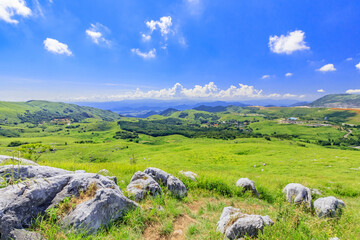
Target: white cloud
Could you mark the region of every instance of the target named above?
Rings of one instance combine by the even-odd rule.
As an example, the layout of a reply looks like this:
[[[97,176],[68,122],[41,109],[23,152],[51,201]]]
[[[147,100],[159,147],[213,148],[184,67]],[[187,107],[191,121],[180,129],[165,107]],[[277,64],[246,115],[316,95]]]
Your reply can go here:
[[[290,77],[294,74],[292,73],[286,73],[285,75],[286,77]]]
[[[353,59],[354,58],[350,57],[345,60],[347,61],[352,61]]]
[[[316,91],[319,93],[324,93],[326,91],[324,89],[320,89]]]
[[[346,93],[351,94],[360,94],[360,89],[350,89],[346,91]]]
[[[360,70],[360,62],[356,65],[355,66],[356,68]]]
[[[110,46],[111,44],[111,42],[104,37],[104,34],[110,32],[110,30],[106,27],[103,25],[99,23],[95,23],[97,24],[91,24],[89,29],[88,29],[85,31],[86,33],[91,39],[95,44],[99,45],[103,45]]]
[[[43,43],[46,50],[55,54],[64,54],[71,57],[72,53],[68,47],[68,45],[60,42],[59,41],[55,39],[47,38]]]
[[[155,21],[153,20],[146,22],[147,27],[150,29],[151,33],[157,29],[159,28],[160,31],[162,36],[166,39],[167,39],[167,35],[171,32],[172,20],[171,16],[162,16],[159,21]]]
[[[185,38],[184,37],[180,37],[178,41],[180,42],[178,43],[184,47],[187,47],[187,43]]]
[[[26,2],[23,0],[0,0],[0,19],[4,20],[6,22],[14,24],[17,24],[19,21],[13,18],[16,14],[23,17],[27,17],[31,15],[32,13],[31,9],[26,6]]]
[[[266,79],[270,78],[270,75],[264,75],[260,78],[262,79]]]
[[[142,35],[142,39],[144,42],[152,40],[151,39],[151,35],[142,34],[141,37]]]
[[[336,71],[336,69],[333,64],[327,64],[323,66],[319,69],[317,69],[317,71],[326,72]]]
[[[156,50],[155,48],[151,50],[148,52],[141,52],[138,48],[136,49],[131,49],[131,53],[132,52],[137,55],[145,59],[149,59],[157,57],[156,56]]]
[[[220,89],[214,82],[210,82],[202,86],[200,85],[196,85],[191,88],[185,88],[182,84],[176,83],[172,88],[164,88],[159,90],[141,91],[139,88],[133,91],[126,91],[116,95],[97,96],[93,98],[81,98],[71,99],[74,101],[87,101],[91,100],[100,101],[110,101],[128,99],[128,100],[139,99],[151,99],[166,100],[181,99],[206,100],[204,101],[223,100],[227,101],[231,100],[260,99],[271,98],[279,99],[284,98],[293,98],[297,99],[305,97],[304,95],[286,94],[281,95],[277,93],[267,94],[263,94],[262,90],[257,89],[253,86],[243,84],[239,84],[236,86],[232,85],[225,89]]]
[[[311,48],[306,45],[306,43],[304,40],[305,36],[304,32],[300,30],[296,30],[296,31],[291,32],[287,35],[281,35],[280,37],[276,35],[274,36],[270,36],[269,39],[269,47],[272,52],[280,54],[290,54],[296,51],[308,50]]]

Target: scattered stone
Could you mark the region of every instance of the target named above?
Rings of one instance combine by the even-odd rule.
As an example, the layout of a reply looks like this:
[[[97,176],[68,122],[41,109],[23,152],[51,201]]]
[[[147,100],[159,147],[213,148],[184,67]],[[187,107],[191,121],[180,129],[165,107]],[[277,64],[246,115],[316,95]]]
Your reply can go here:
[[[174,231],[172,235],[175,236],[182,236],[183,235],[183,231],[179,229],[179,230]]]
[[[317,195],[321,196],[322,194],[322,193],[319,189],[313,188],[312,187],[311,192],[313,195]]]
[[[7,181],[11,180],[9,179],[16,180],[24,180],[34,178],[47,178],[61,175],[70,174],[74,173],[75,172],[68,171],[61,169],[44,166],[34,166],[28,165],[30,166],[20,165],[7,165],[3,166],[0,166],[0,177],[2,177]]]
[[[157,168],[150,167],[146,169],[145,168],[144,173],[145,173],[151,176],[154,180],[160,184],[160,183],[166,185],[167,183],[167,181],[170,176],[171,175],[167,173],[162,170]]]
[[[265,226],[271,226],[275,223],[271,220],[269,216],[253,215],[243,214],[239,209],[232,207],[225,207],[222,213],[219,221],[217,224],[217,230],[222,233],[228,238],[232,240],[241,238],[245,236],[253,237],[257,237],[258,233],[263,230]]]
[[[96,191],[93,197],[85,200],[77,206],[69,215],[64,217],[63,222],[63,227],[70,227],[77,231],[80,227],[90,232],[94,232],[101,226],[105,226],[120,217],[128,210],[138,207],[136,203],[126,198],[122,193],[119,187],[111,180],[103,176],[96,174],[84,173],[76,174],[64,170],[49,167],[31,166],[23,166],[10,166],[10,169],[16,169],[14,176],[20,179],[26,178],[28,180],[0,189],[0,239],[2,240],[11,238],[11,232],[15,229],[21,229],[29,227],[32,220],[49,209],[57,205],[67,197],[78,197],[81,192],[85,192],[91,185],[96,184]],[[8,166],[2,166],[0,169],[2,174],[9,170]]]
[[[46,239],[42,237],[41,234],[33,232],[26,231],[25,229],[15,229],[11,231],[9,238],[13,240],[43,240]]]
[[[311,193],[310,189],[300,184],[296,183],[290,183],[283,189],[283,193],[286,194],[287,201],[290,203],[300,204],[303,203],[307,204],[310,208],[311,204],[311,199],[312,201]]]
[[[116,185],[117,183],[117,177],[115,176],[104,176],[107,178],[115,182]]]
[[[334,238],[329,238],[329,240],[341,240],[337,237],[332,237]]]
[[[134,196],[135,200],[135,201],[139,202],[140,201],[146,197],[148,193],[152,196],[162,195],[162,190],[160,186],[152,177],[145,173],[138,171],[133,176],[131,180],[129,185],[127,187],[127,191],[128,191],[130,195]]]
[[[109,170],[103,169],[99,171],[98,174],[103,175],[105,176],[110,174],[110,172],[108,171]]]
[[[172,194],[179,198],[183,198],[183,197],[187,196],[187,191],[186,187],[183,183],[182,181],[181,181],[177,178],[173,176],[170,176],[167,181],[167,187]]]
[[[171,193],[177,197],[182,198],[186,196],[187,195],[187,191],[186,187],[181,180],[167,173],[160,169],[151,167],[146,169],[145,168],[144,173],[145,173],[152,177],[157,183],[165,185],[169,190]]]
[[[259,197],[259,195],[255,186],[255,183],[251,180],[247,178],[241,178],[236,182],[236,186],[239,187],[243,188],[244,193],[246,191],[252,191],[254,195],[257,195],[255,196]]]
[[[253,165],[254,168],[256,168],[256,165]]]
[[[341,209],[346,206],[345,205],[343,201],[336,198],[332,196],[328,197],[326,197],[317,199],[314,203],[314,207],[317,215],[319,216],[317,217],[336,217],[341,215]]]
[[[74,210],[64,217],[61,222],[63,227],[69,227],[76,231],[80,230],[81,231],[85,230],[89,233],[96,232],[100,227],[108,225],[110,222],[120,218],[128,211],[133,209],[137,207],[137,204],[128,199],[118,189],[102,188],[104,189],[97,190],[95,196],[91,199],[76,206]]]
[[[18,164],[25,165],[29,165],[38,166],[40,165],[32,161],[27,159],[14,157],[2,155],[0,155],[0,164],[2,164],[8,161],[14,161],[18,163]]]
[[[266,166],[266,163],[263,163],[263,166]]]
[[[198,175],[190,171],[185,171],[187,172],[181,171],[179,173],[192,180],[193,181],[197,181],[196,178],[198,178]]]

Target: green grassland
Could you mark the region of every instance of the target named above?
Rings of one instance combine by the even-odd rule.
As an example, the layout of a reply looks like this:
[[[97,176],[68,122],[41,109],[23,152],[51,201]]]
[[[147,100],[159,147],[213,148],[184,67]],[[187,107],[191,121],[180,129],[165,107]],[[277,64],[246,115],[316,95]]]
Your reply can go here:
[[[173,113],[169,116],[155,115],[141,121],[163,121],[169,119],[177,119],[191,125],[198,124],[194,131],[201,131],[205,128],[218,133],[224,129],[217,127],[212,129],[206,124],[231,122],[223,127],[236,133],[237,138],[224,140],[211,137],[195,137],[191,138],[176,134],[155,137],[140,133],[134,134],[135,138],[114,138],[121,129],[117,122],[108,122],[97,119],[88,119],[69,125],[19,123],[15,125],[1,125],[1,128],[19,134],[13,137],[0,137],[0,154],[18,156],[19,147],[9,147],[11,142],[19,142],[24,144],[39,143],[52,146],[55,150],[44,152],[38,160],[39,164],[71,170],[83,169],[89,172],[97,172],[102,169],[108,169],[112,175],[117,176],[119,185],[124,192],[134,172],[150,167],[158,167],[181,178],[189,189],[189,196],[182,200],[177,199],[166,193],[160,198],[143,200],[140,204],[142,208],[133,212],[94,235],[75,234],[64,231],[52,220],[51,216],[35,221],[32,228],[40,232],[49,239],[170,239],[175,231],[181,229],[187,239],[223,239],[222,235],[216,232],[216,225],[224,206],[234,206],[249,214],[269,215],[276,223],[272,228],[265,228],[259,239],[305,239],[326,239],[337,236],[341,239],[360,239],[360,174],[360,152],[349,145],[338,146],[333,144],[323,146],[318,142],[341,138],[351,129],[353,133],[349,138],[358,139],[360,133],[357,127],[344,127],[337,121],[343,116],[343,123],[354,115],[327,109],[286,109],[268,108],[264,109],[231,107],[226,112],[214,113],[191,110]],[[322,196],[334,196],[346,202],[346,209],[340,219],[319,219],[312,211],[286,204],[281,191],[287,184],[292,182],[318,189],[322,192]],[[324,117],[336,113],[331,127],[311,127],[295,124],[280,124],[278,119],[294,116],[311,121],[323,121]],[[235,188],[236,181],[243,177],[251,178],[255,182],[260,195],[260,200]],[[192,182],[179,175],[180,170],[193,171],[199,175],[198,182]],[[139,119],[129,118],[121,118],[121,121],[135,122]],[[241,122],[241,127],[234,126],[233,121]],[[164,207],[163,211],[157,210],[159,205]],[[238,128],[247,130],[245,135]]]

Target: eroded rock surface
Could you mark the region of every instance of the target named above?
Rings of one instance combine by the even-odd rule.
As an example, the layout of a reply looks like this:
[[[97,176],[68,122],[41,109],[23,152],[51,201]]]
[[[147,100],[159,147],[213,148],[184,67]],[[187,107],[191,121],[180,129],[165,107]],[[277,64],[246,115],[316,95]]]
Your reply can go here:
[[[129,194],[134,196],[135,200],[135,201],[139,202],[140,201],[146,197],[148,193],[152,196],[156,196],[161,194],[162,190],[159,184],[149,175],[140,171],[137,171],[133,176],[131,180],[129,185],[127,186],[127,190]]]
[[[27,159],[14,157],[2,155],[0,155],[0,164],[2,164],[8,161],[13,161],[18,163],[22,165],[28,165],[39,166],[38,164],[32,161]]]
[[[247,178],[241,178],[237,181],[236,186],[239,187],[243,188],[244,191],[251,191],[255,196],[259,197],[259,194],[255,186],[255,183],[251,180]]]
[[[317,199],[314,203],[314,207],[317,215],[320,217],[336,217],[341,215],[341,210],[344,206],[345,208],[345,203],[343,201],[336,198],[332,196],[328,197],[326,197]]]
[[[197,174],[190,171],[185,171],[187,172],[183,171],[178,172],[183,175],[187,178],[191,179],[193,181],[197,181],[196,178],[197,180],[198,176]]]
[[[217,224],[217,230],[222,233],[228,238],[232,240],[233,239],[238,239],[243,237],[247,235],[251,237],[257,237],[258,233],[263,230],[265,226],[271,226],[275,223],[271,220],[269,216],[253,215],[244,214],[239,209],[232,207],[225,207],[222,213],[219,221]]]
[[[155,181],[166,186],[173,195],[177,197],[182,198],[186,196],[187,195],[187,191],[186,187],[181,180],[171,175],[160,169],[151,167],[146,169],[145,168],[144,173],[145,173],[152,177]]]
[[[69,172],[61,169],[47,167],[23,166],[16,166],[19,173],[15,175],[19,178],[25,178],[25,180],[17,184],[0,189],[0,227],[1,239],[10,239],[12,230],[29,227],[32,219],[43,213],[47,210],[55,206],[67,197],[78,197],[81,192],[85,192],[92,185],[96,184],[96,191],[93,197],[81,203],[71,212],[62,221],[64,227],[70,227],[76,230],[83,229],[91,232],[96,231],[99,227],[107,225],[111,221],[121,217],[125,212],[138,206],[136,203],[126,198],[114,181],[98,174]],[[0,170],[4,174],[9,168],[2,166]],[[9,167],[14,169],[14,166]]]
[[[290,183],[283,189],[283,193],[286,194],[287,201],[290,203],[300,204],[303,203],[309,206],[310,208],[311,204],[311,199],[312,201],[311,193],[310,189],[300,184],[296,183]]]

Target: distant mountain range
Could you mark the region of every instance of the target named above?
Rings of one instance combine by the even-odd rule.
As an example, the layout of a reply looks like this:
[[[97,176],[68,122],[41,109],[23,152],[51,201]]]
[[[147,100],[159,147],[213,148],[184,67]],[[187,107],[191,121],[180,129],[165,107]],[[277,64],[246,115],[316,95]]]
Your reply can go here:
[[[308,105],[311,107],[317,107],[338,108],[360,108],[360,94],[330,94],[316,100]]]
[[[129,100],[109,102],[76,102],[77,105],[97,108],[105,110],[109,110],[115,112],[124,116],[139,117],[146,117],[157,114],[161,114],[163,110],[164,111],[170,108],[180,111],[192,109],[212,112],[219,112],[220,107],[235,106],[243,107],[250,106],[272,106],[285,107],[293,105],[299,104],[299,102],[295,100],[286,100],[288,99],[281,100],[264,99],[260,100],[251,100],[240,102],[228,102],[224,101],[204,102],[200,102],[182,100],[178,101],[150,100]],[[208,108],[206,111],[204,107],[217,107],[215,108]],[[300,104],[308,104],[303,102]]]
[[[87,118],[92,118],[105,120],[112,121],[116,120],[120,118],[119,114],[113,112],[90,107],[80,106],[73,104],[64,103],[60,102],[38,101],[18,102],[0,102],[0,123],[4,123],[11,122],[11,123],[28,122],[36,124],[45,121],[51,121],[55,119],[67,119],[70,121],[80,121]]]

